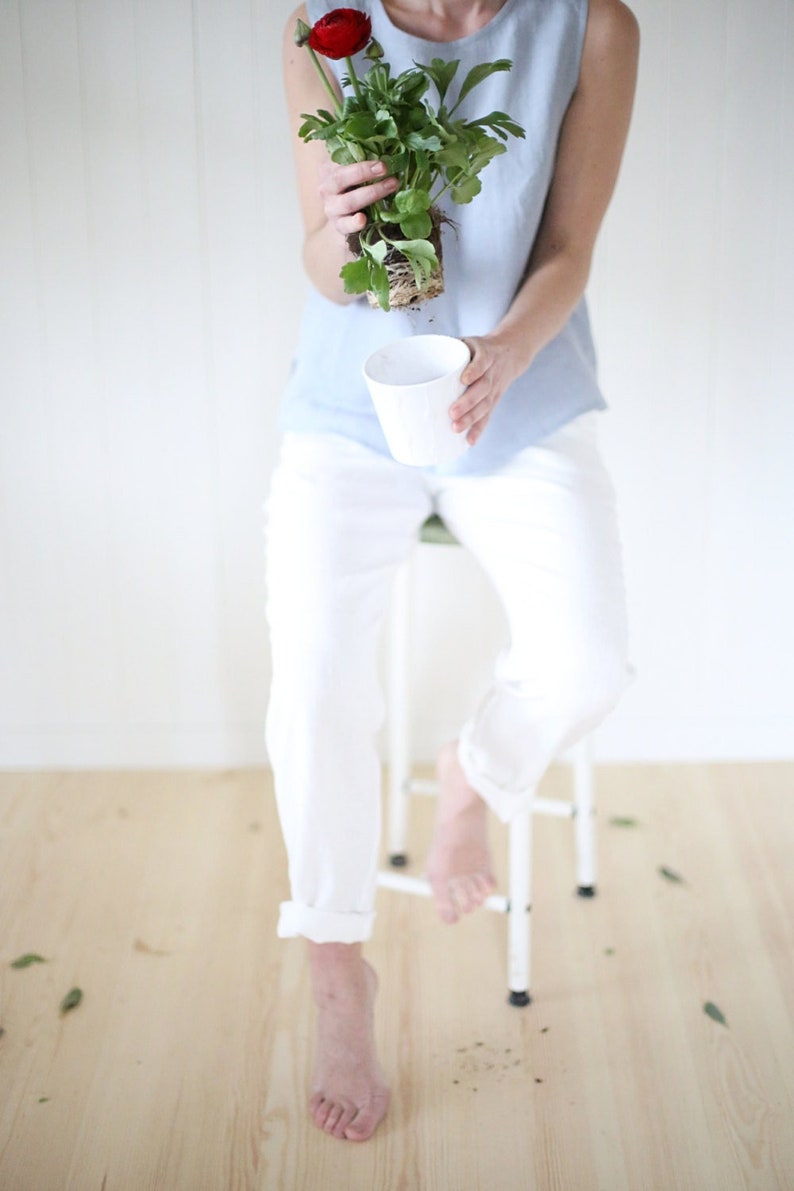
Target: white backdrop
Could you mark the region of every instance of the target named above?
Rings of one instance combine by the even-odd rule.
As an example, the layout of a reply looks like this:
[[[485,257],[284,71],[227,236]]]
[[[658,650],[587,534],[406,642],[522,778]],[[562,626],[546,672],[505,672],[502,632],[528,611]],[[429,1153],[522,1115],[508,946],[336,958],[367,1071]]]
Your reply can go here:
[[[279,44],[289,0],[0,0],[0,766],[12,767],[232,764],[262,761],[269,661],[263,614],[262,506],[277,447],[276,414],[305,289],[298,267],[300,235],[281,92]],[[612,759],[766,758],[794,755],[794,555],[791,524],[794,507],[794,2],[788,0],[634,0],[643,35],[640,89],[628,155],[598,253],[589,293],[611,413],[602,420],[604,442],[621,500],[637,682],[599,735],[599,755]],[[500,614],[473,563],[457,552],[435,550],[420,561],[416,730],[420,753],[427,755],[477,699],[503,631]]]

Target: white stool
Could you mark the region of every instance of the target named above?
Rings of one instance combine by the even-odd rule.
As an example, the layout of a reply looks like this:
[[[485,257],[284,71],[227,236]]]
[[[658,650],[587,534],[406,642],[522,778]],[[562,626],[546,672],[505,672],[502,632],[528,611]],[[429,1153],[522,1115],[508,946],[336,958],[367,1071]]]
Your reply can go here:
[[[589,898],[595,896],[596,868],[594,826],[593,754],[591,737],[584,738],[571,753],[574,769],[574,800],[534,798],[531,809],[521,814],[509,824],[509,887],[507,896],[490,896],[485,903],[486,908],[508,915],[508,975],[509,1003],[518,1006],[530,1004],[532,814],[543,814],[574,819],[578,895]],[[408,802],[410,794],[436,794],[437,783],[412,778],[410,730],[410,659],[413,565],[411,561],[400,569],[396,582],[391,617],[389,652],[388,731],[389,783],[387,841],[391,869],[379,871],[378,886],[429,898],[433,894],[428,881],[392,871],[406,865]],[[459,544],[438,516],[433,515],[423,524],[418,541],[442,546]]]

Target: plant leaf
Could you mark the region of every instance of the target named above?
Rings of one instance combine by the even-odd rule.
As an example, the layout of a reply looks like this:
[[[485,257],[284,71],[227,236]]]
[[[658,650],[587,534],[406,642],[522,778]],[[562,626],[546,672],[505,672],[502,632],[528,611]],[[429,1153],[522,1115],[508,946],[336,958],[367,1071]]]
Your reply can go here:
[[[60,1004],[60,1013],[64,1014],[78,1006],[82,1000],[83,994],[82,989],[74,987],[65,995]]]
[[[406,103],[417,103],[427,91],[431,77],[421,70],[411,69],[402,73],[394,80],[393,87],[394,96]]]
[[[422,290],[425,286],[433,271],[438,268],[438,259],[433,245],[425,239],[394,241],[394,247],[404,255],[411,266],[418,289]]]
[[[671,883],[684,884],[686,883],[683,877],[675,871],[666,866],[659,866],[658,871],[661,876]]]
[[[341,141],[337,139],[335,145],[330,142],[327,144],[327,148],[334,163],[344,165],[351,164],[357,160],[348,147]]]
[[[506,152],[506,146],[499,140],[486,134],[481,134],[477,143],[477,147],[470,160],[469,169],[472,174],[478,173],[494,158]]]
[[[369,258],[363,256],[345,264],[339,272],[344,284],[345,293],[358,294],[367,292],[371,287],[371,266]]]
[[[388,246],[384,240],[378,238],[371,244],[364,241],[361,242],[362,252],[369,258],[378,265],[383,265],[388,251]]]
[[[454,111],[471,91],[489,76],[497,72],[509,71],[513,65],[510,59],[500,59],[493,62],[480,64],[472,68],[467,75],[462,85]]]
[[[439,137],[434,134],[425,134],[418,132],[412,132],[405,138],[405,142],[408,147],[415,150],[424,150],[432,152],[436,152],[442,148],[442,143]]]
[[[628,817],[615,816],[609,819],[610,825],[621,828],[633,828],[638,826],[638,820]]]
[[[440,102],[443,103],[447,90],[459,67],[459,60],[454,60],[447,62],[440,58],[433,58],[429,66],[416,65],[432,79],[438,91]]]
[[[369,113],[357,113],[342,121],[342,131],[344,136],[360,142],[365,141],[376,133],[381,122],[380,117],[385,116],[386,121],[390,121],[391,127],[395,130],[390,135],[396,134],[396,128],[388,113],[379,113],[375,116]]]
[[[11,962],[10,966],[15,969],[24,969],[38,963],[44,963],[49,962],[43,957],[34,953],[28,953],[19,957]]]
[[[400,214],[411,215],[423,213],[429,210],[431,203],[430,194],[425,190],[412,187],[397,192],[394,196],[395,205]]]
[[[703,1007],[703,1010],[706,1015],[717,1023],[727,1027],[727,1020],[717,1005],[712,1002],[706,1002]]]
[[[471,122],[471,126],[486,126],[492,128],[498,135],[504,139],[510,134],[521,139],[525,138],[525,129],[506,113],[499,111],[494,111],[488,115]]]
[[[430,215],[425,212],[419,212],[416,214],[408,215],[400,219],[400,228],[403,235],[408,239],[415,239],[424,240],[430,235],[432,228],[432,221]]]
[[[302,114],[303,123],[298,130],[298,136],[303,139],[326,139],[338,125],[337,119],[325,110],[321,110],[317,115]]]
[[[411,240],[402,240],[394,241],[394,247],[404,254],[407,257],[413,257],[427,261],[431,268],[438,268],[438,261],[435,250],[430,242],[425,239],[413,239]]]
[[[452,188],[451,193],[453,201],[459,204],[465,204],[469,202],[480,193],[482,186],[480,180],[476,177],[470,177]]]
[[[468,155],[465,148],[458,140],[448,143],[445,147],[436,154],[436,160],[444,166],[462,170],[468,169]]]
[[[372,265],[371,280],[371,291],[376,297],[381,308],[386,312],[390,311],[389,292],[389,280],[386,268],[383,264],[376,263]]]

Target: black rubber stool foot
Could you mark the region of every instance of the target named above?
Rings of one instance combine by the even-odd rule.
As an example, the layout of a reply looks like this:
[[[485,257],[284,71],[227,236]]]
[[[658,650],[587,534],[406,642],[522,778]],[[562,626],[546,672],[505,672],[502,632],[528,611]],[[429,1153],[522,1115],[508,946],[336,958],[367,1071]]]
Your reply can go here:
[[[406,867],[408,863],[408,858],[406,854],[402,853],[397,853],[389,856],[389,862],[392,867],[399,868]]]
[[[532,1000],[528,991],[510,991],[508,1000],[509,1004],[518,1007],[525,1007],[529,1005]]]
[[[577,896],[584,898],[592,898],[596,896],[596,887],[591,885],[589,886],[577,886]]]

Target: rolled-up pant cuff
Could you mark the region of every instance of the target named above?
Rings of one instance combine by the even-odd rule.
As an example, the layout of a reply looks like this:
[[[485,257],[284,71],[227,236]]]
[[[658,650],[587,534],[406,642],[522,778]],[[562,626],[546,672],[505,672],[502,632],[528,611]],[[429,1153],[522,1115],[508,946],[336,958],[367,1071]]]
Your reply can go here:
[[[459,741],[458,756],[461,767],[468,783],[480,796],[489,808],[501,822],[508,823],[520,813],[531,806],[536,786],[524,790],[510,791],[503,789],[487,777],[476,764],[473,755],[474,751],[467,740],[465,728]]]
[[[344,913],[320,910],[293,902],[285,902],[280,904],[280,914],[277,931],[279,938],[303,937],[316,943],[336,942],[350,944],[367,941],[371,936],[375,917],[375,912],[363,913]]]

